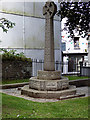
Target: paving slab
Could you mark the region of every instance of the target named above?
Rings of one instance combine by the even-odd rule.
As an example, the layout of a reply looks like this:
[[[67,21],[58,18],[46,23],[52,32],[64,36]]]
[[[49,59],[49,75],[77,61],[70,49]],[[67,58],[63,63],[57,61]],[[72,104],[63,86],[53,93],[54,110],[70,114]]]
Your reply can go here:
[[[0,88],[0,92],[3,93],[14,96],[22,98],[33,101],[38,102],[52,102],[61,101],[58,99],[47,99],[35,98],[29,97],[22,95],[21,94],[21,90],[19,89],[18,91],[18,88],[13,88],[9,89],[3,89],[1,90]],[[80,87],[76,88],[77,90],[78,95],[79,94],[82,93],[83,94],[84,92],[85,96],[85,97],[90,96],[89,90],[90,92],[90,87],[84,86],[86,87]],[[72,98],[75,99],[77,98]]]

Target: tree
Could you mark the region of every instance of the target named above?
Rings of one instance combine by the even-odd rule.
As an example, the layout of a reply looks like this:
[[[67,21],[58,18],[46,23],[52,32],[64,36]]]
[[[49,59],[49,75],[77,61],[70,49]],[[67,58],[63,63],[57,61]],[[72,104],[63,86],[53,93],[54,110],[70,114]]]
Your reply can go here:
[[[90,2],[61,2],[60,5],[61,10],[58,11],[58,15],[61,15],[61,22],[66,16],[67,20],[65,24],[65,29],[68,30],[72,38],[73,36],[74,38],[74,31],[78,31],[79,33],[79,35],[83,36],[81,37],[85,37],[89,34],[88,33],[90,30],[89,25],[90,27],[89,20],[90,22],[90,17],[89,10]]]
[[[1,18],[0,21],[0,26],[3,30],[3,32],[6,32],[6,34],[9,28],[13,28],[15,25],[15,23],[13,23],[10,21],[4,18]]]

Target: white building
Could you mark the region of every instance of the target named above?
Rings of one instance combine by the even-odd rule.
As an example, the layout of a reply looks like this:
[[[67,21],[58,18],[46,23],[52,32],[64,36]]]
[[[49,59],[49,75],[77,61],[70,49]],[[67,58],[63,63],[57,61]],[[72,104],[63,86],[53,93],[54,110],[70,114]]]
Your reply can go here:
[[[63,62],[65,63],[67,62],[68,69],[66,70],[64,70],[66,65],[66,64],[64,65],[63,72],[78,72],[80,69],[80,62],[87,62],[88,47],[88,42],[87,37],[83,38],[80,36],[77,35],[79,34],[75,32],[75,34],[74,38],[72,38],[70,37],[70,33],[67,32],[69,31],[63,31],[62,34],[62,40],[63,52],[63,56],[62,54],[63,58]],[[65,19],[64,20],[62,23],[62,30],[64,26]]]
[[[3,32],[1,28],[0,31],[0,48],[12,49],[16,49],[18,53],[19,52],[23,52],[26,56],[31,58],[32,59],[44,60],[44,51],[45,33],[45,16],[43,16],[43,6],[46,4],[43,2],[0,2],[0,18],[5,18],[15,23],[16,24],[14,28],[12,29],[8,29],[10,30],[6,33]],[[55,56],[55,61],[60,61],[61,63],[61,46],[60,29],[60,18],[56,15],[55,14],[54,21],[54,34]],[[60,4],[56,3],[58,8],[59,10],[59,5]],[[2,1],[4,0],[0,0]]]
[[[43,60],[44,58],[44,50],[45,32],[45,19],[43,15],[43,7],[45,3],[43,2],[0,2],[0,18],[3,18],[1,17],[8,19],[16,24],[14,28],[9,30],[8,33],[3,33],[2,29],[0,29],[0,48],[15,49],[17,49],[17,51],[21,52],[23,51],[26,56],[31,58],[34,59]],[[61,52],[60,47],[61,43],[60,36],[60,24],[59,17],[57,16],[55,16],[54,21],[54,31],[55,49],[55,61],[61,61]],[[56,3],[57,5],[58,8],[58,3]]]

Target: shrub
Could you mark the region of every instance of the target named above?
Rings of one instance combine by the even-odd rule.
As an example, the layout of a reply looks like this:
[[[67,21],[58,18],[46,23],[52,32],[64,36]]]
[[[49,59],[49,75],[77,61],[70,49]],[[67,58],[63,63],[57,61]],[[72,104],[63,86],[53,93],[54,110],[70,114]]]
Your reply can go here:
[[[2,58],[2,60],[15,60],[28,61],[32,62],[31,58],[26,58],[26,57],[23,52],[19,53],[16,53],[16,50],[13,49],[9,51],[7,51],[7,49],[0,48],[0,52],[2,52],[0,54]]]

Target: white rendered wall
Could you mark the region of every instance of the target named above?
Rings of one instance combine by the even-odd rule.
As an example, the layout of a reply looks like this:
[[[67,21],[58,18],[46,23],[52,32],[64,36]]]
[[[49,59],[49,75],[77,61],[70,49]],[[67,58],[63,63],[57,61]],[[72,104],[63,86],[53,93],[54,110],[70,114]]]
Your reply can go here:
[[[83,38],[80,36],[78,36],[78,32],[75,32],[74,30],[75,36],[75,37],[79,37],[79,45],[80,49],[74,49],[74,39],[70,37],[70,33],[67,32],[69,31],[62,31],[62,42],[65,42],[66,44],[66,52],[73,53],[86,53],[84,52],[88,51],[88,44],[87,37]],[[64,18],[61,24],[61,28],[64,29],[64,23],[66,23],[66,18]]]
[[[0,17],[0,18],[4,17],[8,19],[16,24],[14,28],[9,30],[8,33],[3,33],[1,29],[0,30],[0,40],[1,40],[0,44],[0,48],[4,48],[17,49],[19,51],[23,51],[27,57],[29,57],[37,59],[44,59],[44,50],[45,32],[45,20],[43,14],[43,7],[45,3],[41,2],[40,3],[30,2],[25,3],[19,2],[15,3],[11,2],[7,2],[2,3],[2,8],[0,5],[0,12],[1,10]],[[54,22],[54,30],[55,48],[55,60],[61,61],[61,59],[60,54],[61,56],[60,45],[61,42],[60,37],[60,22],[58,17],[56,15]]]
[[[71,53],[76,53],[74,52],[79,53],[86,53],[84,52],[88,51],[88,42],[86,38],[83,38],[79,36],[80,37],[79,40],[79,48],[81,49],[74,49],[74,41],[72,40],[71,42],[69,38],[69,41],[67,38],[66,47],[66,51],[70,52]]]
[[[88,45],[88,61],[90,67],[90,38],[89,36]]]

